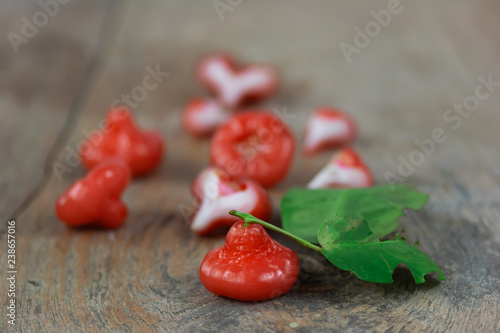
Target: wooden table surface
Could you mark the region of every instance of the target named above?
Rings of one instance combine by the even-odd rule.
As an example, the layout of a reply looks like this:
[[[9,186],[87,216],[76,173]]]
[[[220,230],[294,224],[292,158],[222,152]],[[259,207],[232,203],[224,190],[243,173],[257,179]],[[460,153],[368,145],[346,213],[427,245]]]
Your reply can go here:
[[[499,152],[500,90],[500,3],[496,1],[382,1],[219,1],[219,14],[212,1],[72,1],[45,9],[34,1],[9,0],[0,2],[0,143],[2,154],[0,176],[2,228],[0,266],[3,270],[0,286],[1,303],[0,330],[25,332],[214,331],[404,331],[499,332],[500,328],[500,156]],[[211,295],[200,283],[197,270],[206,252],[224,242],[222,237],[199,238],[189,231],[181,209],[192,205],[188,184],[208,162],[209,141],[192,140],[180,126],[180,113],[188,98],[205,94],[193,77],[194,62],[201,54],[224,49],[247,61],[261,61],[275,64],[282,74],[281,92],[258,107],[288,112],[291,126],[300,143],[306,117],[315,106],[329,104],[342,108],[357,117],[362,131],[354,146],[372,168],[377,184],[385,184],[389,174],[430,194],[429,203],[419,212],[411,211],[400,221],[408,238],[434,259],[448,278],[440,283],[431,274],[424,285],[416,285],[405,268],[396,269],[394,285],[367,283],[337,269],[308,250],[276,237],[299,253],[302,269],[296,286],[285,295],[265,302],[245,303]],[[131,211],[124,227],[116,231],[72,230],[58,221],[53,208],[58,194],[86,173],[72,154],[90,132],[96,129],[112,102],[140,87],[149,69],[169,73],[142,99],[133,101],[135,114],[142,126],[158,128],[168,141],[166,157],[154,175],[134,181],[123,196]],[[331,152],[305,159],[297,154],[289,177],[270,191],[275,207],[272,222],[279,224],[279,200],[290,186],[303,186],[330,158]],[[7,220],[16,220],[16,327],[7,324]],[[447,136],[420,162],[417,142],[429,142],[437,128]],[[394,10],[385,26],[375,23],[374,13],[388,9]],[[418,162],[412,170],[403,170],[401,159]],[[62,174],[53,170],[55,161],[70,167]],[[367,27],[372,30],[366,39],[355,35]],[[341,48],[352,51],[347,58]]]

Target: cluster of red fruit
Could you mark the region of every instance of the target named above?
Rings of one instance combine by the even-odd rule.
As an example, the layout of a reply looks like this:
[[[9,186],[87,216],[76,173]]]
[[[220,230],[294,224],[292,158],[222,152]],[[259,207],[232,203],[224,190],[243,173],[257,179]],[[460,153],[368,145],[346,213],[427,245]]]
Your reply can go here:
[[[110,229],[121,227],[128,213],[125,205],[120,199],[122,193],[128,185],[132,177],[147,175],[160,164],[164,149],[164,144],[161,135],[154,131],[144,131],[136,127],[132,114],[126,108],[109,110],[106,119],[104,129],[90,137],[79,152],[83,165],[90,170],[84,179],[78,180],[59,197],[56,203],[56,215],[69,226],[76,227],[87,225],[92,225]]]
[[[257,64],[239,66],[229,55],[219,54],[203,58],[197,69],[197,76],[213,97],[192,99],[184,109],[182,118],[185,129],[194,137],[207,137],[213,135],[210,148],[211,166],[202,171],[191,186],[192,193],[199,205],[198,211],[191,218],[191,229],[199,234],[208,234],[221,227],[228,227],[238,221],[238,217],[227,215],[228,210],[233,209],[249,213],[260,219],[266,220],[270,217],[272,210],[271,203],[265,188],[272,186],[285,178],[291,165],[295,148],[295,141],[291,132],[280,118],[270,112],[259,110],[240,110],[251,103],[262,101],[275,93],[278,87],[278,76],[274,68],[267,65]],[[303,152],[307,157],[327,149],[341,147],[353,141],[357,134],[357,126],[355,120],[347,114],[332,108],[322,107],[315,110],[308,120],[303,147]],[[371,173],[353,149],[347,148],[335,154],[329,164],[308,183],[308,188],[335,187],[364,187],[373,185]]]
[[[296,253],[272,240],[260,224],[252,224],[245,227],[238,217],[228,214],[228,210],[233,209],[251,214],[266,221],[272,213],[271,202],[265,188],[272,186],[286,177],[292,161],[295,148],[295,142],[292,134],[284,122],[271,113],[258,110],[237,111],[250,102],[256,102],[267,98],[278,89],[277,74],[271,67],[263,65],[238,66],[229,55],[216,55],[204,59],[198,69],[198,76],[214,97],[210,99],[196,97],[185,108],[182,119],[185,129],[195,137],[214,136],[211,143],[210,156],[212,165],[202,171],[193,183],[191,191],[200,206],[191,219],[191,229],[199,234],[207,234],[220,227],[231,227],[223,246],[209,252],[202,262],[199,272],[201,282],[211,293],[246,301],[265,300],[287,292],[293,287],[298,276],[300,264]],[[304,154],[309,156],[329,148],[341,147],[353,141],[357,134],[356,122],[348,115],[336,109],[325,107],[315,110],[308,121],[303,147]],[[371,173],[354,150],[347,148],[335,154],[329,164],[314,177],[308,185],[309,188],[333,187],[366,187],[374,184]]]
[[[196,98],[189,102],[182,115],[183,126],[191,135],[198,137],[213,136],[210,149],[211,165],[202,171],[192,184],[191,191],[200,206],[190,219],[191,230],[201,235],[211,233],[216,229],[232,227],[224,246],[209,253],[200,267],[200,279],[207,288],[214,293],[244,300],[267,299],[288,291],[294,284],[298,274],[299,265],[296,253],[273,241],[259,224],[244,228],[239,218],[228,214],[232,208],[267,221],[272,212],[271,202],[266,190],[286,177],[292,162],[295,149],[295,139],[287,126],[277,115],[259,110],[238,111],[244,106],[264,99],[275,93],[278,87],[278,75],[272,67],[258,64],[239,67],[229,55],[213,55],[202,60],[196,71],[201,82],[214,98]],[[111,109],[106,118],[106,126],[102,131],[100,140],[91,137],[80,152],[83,163],[90,170],[85,178],[77,181],[58,198],[56,205],[57,217],[70,226],[94,225],[106,228],[116,228],[122,225],[127,215],[127,208],[119,198],[133,176],[141,176],[152,172],[160,163],[164,148],[163,140],[157,132],[138,129],[128,109]],[[339,148],[352,142],[358,133],[356,123],[350,116],[333,108],[323,107],[315,110],[308,120],[303,147],[304,154],[309,156],[330,148]],[[367,187],[373,184],[371,173],[354,150],[345,148],[335,154],[330,162],[308,184],[308,188],[335,187]],[[262,252],[262,263],[253,275],[245,265],[226,265],[246,251],[254,253]],[[233,274],[242,278],[221,285],[220,280],[229,266],[234,268]],[[255,275],[276,276],[272,279],[254,279]],[[242,255],[255,264],[256,255],[249,256]],[[273,257],[274,264],[270,265],[269,256]]]

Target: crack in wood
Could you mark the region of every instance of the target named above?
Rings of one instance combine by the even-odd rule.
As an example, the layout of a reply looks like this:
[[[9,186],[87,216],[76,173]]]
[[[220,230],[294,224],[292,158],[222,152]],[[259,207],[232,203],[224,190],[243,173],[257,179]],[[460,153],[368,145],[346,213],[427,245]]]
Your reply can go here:
[[[75,128],[84,106],[90,95],[93,86],[103,66],[106,62],[113,41],[116,35],[117,28],[122,20],[122,14],[128,2],[116,0],[109,0],[106,5],[101,26],[99,35],[97,39],[94,55],[90,59],[89,64],[85,72],[74,97],[69,107],[65,121],[62,128],[49,151],[43,167],[43,172],[41,177],[19,206],[13,212],[10,219],[16,220],[35,201],[45,188],[52,176],[52,169],[51,164],[60,154],[64,145],[69,139]],[[5,232],[4,227],[0,232],[0,238]]]

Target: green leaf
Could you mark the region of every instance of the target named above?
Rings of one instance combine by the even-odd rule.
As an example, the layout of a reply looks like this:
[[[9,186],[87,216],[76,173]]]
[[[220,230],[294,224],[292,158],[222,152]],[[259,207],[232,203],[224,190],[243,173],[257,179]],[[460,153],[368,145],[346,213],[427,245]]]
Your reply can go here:
[[[397,219],[404,215],[403,208],[420,209],[427,201],[427,195],[402,185],[392,186],[387,185],[368,188],[350,189],[316,189],[312,190],[299,188],[295,188],[288,191],[281,202],[282,224],[284,229],[312,243],[318,243],[317,237],[318,231],[324,221],[334,216],[348,216],[358,219],[366,220],[372,233],[371,239],[382,238],[396,230],[398,226]]]
[[[322,251],[328,260],[340,269],[351,271],[362,280],[379,283],[393,283],[392,275],[395,268],[401,263],[407,264],[417,284],[425,282],[424,276],[432,271],[436,272],[440,280],[444,280],[445,276],[436,264],[425,254],[416,247],[409,244],[403,239],[399,238],[382,242],[377,239],[373,239],[373,234],[365,220],[354,219],[349,217],[335,217],[324,222],[318,232],[317,239],[322,247]]]
[[[373,234],[365,220],[356,219],[351,217],[336,216],[326,220],[320,229],[319,229],[317,237],[319,244],[334,244],[367,242],[371,240]]]

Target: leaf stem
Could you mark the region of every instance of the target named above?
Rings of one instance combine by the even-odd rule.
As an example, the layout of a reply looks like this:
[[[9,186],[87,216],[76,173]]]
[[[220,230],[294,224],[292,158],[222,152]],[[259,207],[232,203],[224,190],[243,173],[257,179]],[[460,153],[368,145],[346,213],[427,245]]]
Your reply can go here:
[[[267,228],[278,232],[290,238],[300,244],[317,252],[322,253],[321,248],[307,241],[292,234],[281,228],[275,226],[267,222],[257,218],[247,213],[243,213],[235,210],[231,210],[228,214],[239,217],[244,220],[246,226],[250,223],[256,223],[261,225]]]

